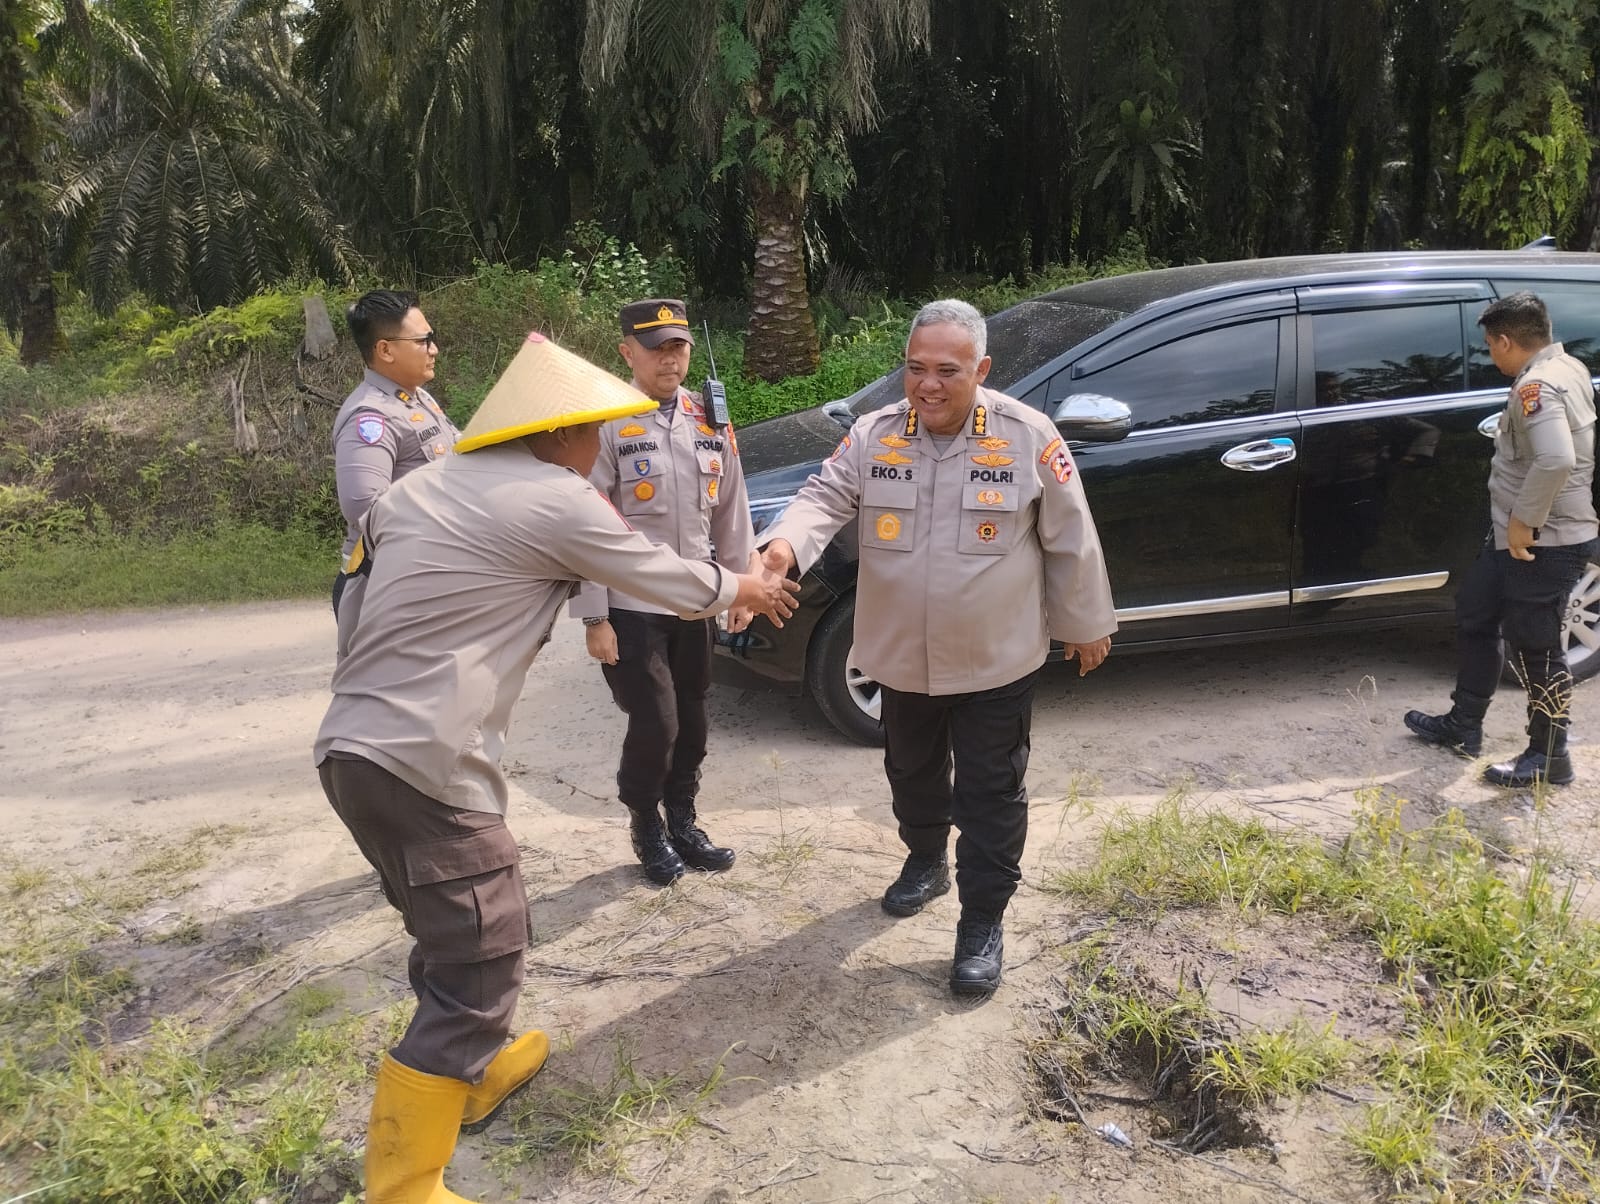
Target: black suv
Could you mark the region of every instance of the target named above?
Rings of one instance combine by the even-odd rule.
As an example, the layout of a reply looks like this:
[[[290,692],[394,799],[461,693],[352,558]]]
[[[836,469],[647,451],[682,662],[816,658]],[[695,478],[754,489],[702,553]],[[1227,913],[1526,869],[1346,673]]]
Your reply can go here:
[[[1492,435],[1510,383],[1493,367],[1475,320],[1487,301],[1530,288],[1549,304],[1557,339],[1600,376],[1600,256],[1527,250],[1316,256],[1220,263],[1143,272],[1076,285],[1021,303],[989,319],[990,386],[1046,411],[1073,443],[1107,559],[1119,620],[1117,647],[1155,647],[1316,631],[1343,624],[1450,620],[1454,584],[1482,544],[1489,526],[1486,480]],[[805,579],[800,611],[780,631],[761,620],[740,637],[721,636],[716,673],[726,683],[809,690],[833,725],[863,743],[879,740],[877,687],[851,661],[857,550],[849,524]],[[752,425],[739,435],[757,533],[777,516],[858,415],[895,403],[904,395],[897,370],[842,401]],[[1566,629],[1574,674],[1581,678],[1600,670],[1600,569],[1592,568],[1574,592]]]

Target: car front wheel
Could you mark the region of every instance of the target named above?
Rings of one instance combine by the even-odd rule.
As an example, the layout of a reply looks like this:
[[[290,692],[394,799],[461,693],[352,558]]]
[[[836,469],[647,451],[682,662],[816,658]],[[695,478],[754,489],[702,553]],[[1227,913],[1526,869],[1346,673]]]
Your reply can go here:
[[[854,625],[855,599],[853,594],[839,601],[819,622],[813,634],[807,661],[807,686],[823,715],[837,729],[855,742],[870,746],[881,746],[883,739],[881,720],[882,695],[880,686],[854,663]]]

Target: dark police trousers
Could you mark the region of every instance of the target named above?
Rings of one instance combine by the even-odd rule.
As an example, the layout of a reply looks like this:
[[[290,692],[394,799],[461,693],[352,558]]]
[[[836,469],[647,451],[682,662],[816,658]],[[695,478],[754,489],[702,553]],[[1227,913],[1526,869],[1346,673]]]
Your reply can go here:
[[[1465,575],[1456,598],[1459,690],[1486,700],[1493,696],[1503,669],[1502,637],[1508,646],[1528,690],[1529,706],[1555,718],[1566,718],[1572,682],[1560,639],[1568,596],[1600,545],[1597,540],[1580,544],[1546,547],[1535,544],[1531,563],[1512,558],[1509,551],[1486,545]]]
[[[706,697],[709,691],[713,620],[683,620],[676,616],[612,609],[608,616],[618,641],[618,664],[601,666],[617,706],[629,717],[617,778],[619,799],[632,810],[649,811],[662,801],[669,807],[693,805],[698,792],[701,765],[706,755],[708,732]]]
[[[522,982],[528,931],[528,908],[516,843],[499,814],[459,810],[421,793],[376,764],[356,756],[335,751],[317,767],[329,801],[378,875],[386,899],[401,913],[406,931],[415,939],[407,970],[418,1008],[391,1056],[413,1070],[477,1084],[508,1036]]]
[[[901,838],[912,853],[943,856],[952,824],[960,834],[956,843],[956,883],[963,912],[998,920],[1020,881],[1020,861],[1026,838],[1028,799],[1024,782],[1030,753],[1031,710],[1038,671],[1005,685],[977,692],[936,696],[882,689],[882,716],[885,735],[885,768]]]

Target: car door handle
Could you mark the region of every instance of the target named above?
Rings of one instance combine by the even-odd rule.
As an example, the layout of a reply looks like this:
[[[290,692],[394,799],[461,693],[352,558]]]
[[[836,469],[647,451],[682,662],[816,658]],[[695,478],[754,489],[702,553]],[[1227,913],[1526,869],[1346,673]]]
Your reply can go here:
[[[1477,426],[1478,433],[1493,440],[1498,437],[1501,413],[1497,411],[1484,418]]]
[[[1297,449],[1294,441],[1284,436],[1242,444],[1230,449],[1221,456],[1222,465],[1238,471],[1253,472],[1266,471],[1278,465],[1292,462],[1297,457]]]

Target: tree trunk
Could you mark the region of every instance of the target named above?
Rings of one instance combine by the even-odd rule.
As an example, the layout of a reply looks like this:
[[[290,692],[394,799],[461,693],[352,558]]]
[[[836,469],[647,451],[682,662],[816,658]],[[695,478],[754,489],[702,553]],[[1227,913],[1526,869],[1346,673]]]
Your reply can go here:
[[[9,0],[0,1],[0,125],[9,135],[0,139],[0,246],[6,249],[11,268],[10,279],[0,279],[0,288],[7,292],[0,310],[20,325],[22,336],[20,356],[24,366],[49,360],[61,343],[49,257],[44,196],[38,163],[41,147],[39,124],[28,94],[31,66],[23,38],[21,6]]]
[[[781,184],[775,188],[757,172],[752,172],[749,181],[756,227],[756,240],[752,308],[745,350],[745,374],[769,381],[816,372],[820,359],[818,338],[810,305],[803,249],[803,189]]]
[[[65,345],[59,326],[54,288],[41,223],[38,231],[39,241],[32,245],[38,250],[27,258],[34,262],[19,265],[17,285],[21,295],[21,343],[19,352],[21,363],[28,366],[51,360]]]

